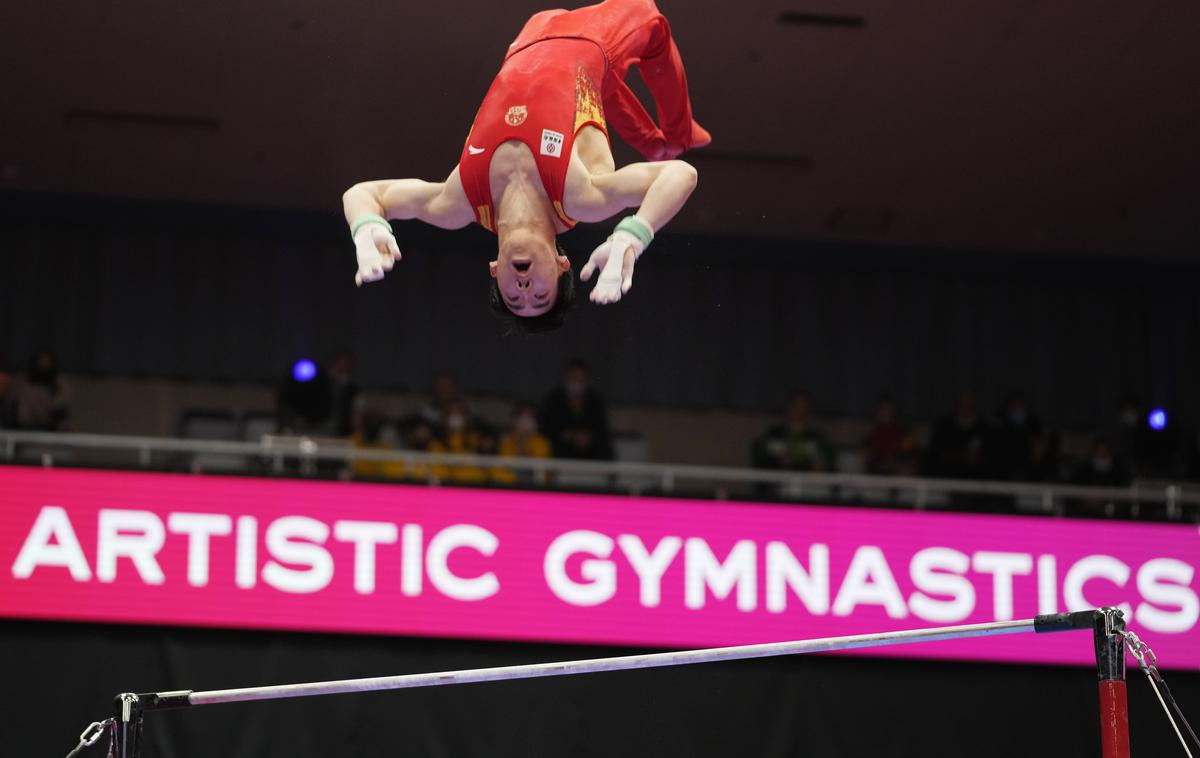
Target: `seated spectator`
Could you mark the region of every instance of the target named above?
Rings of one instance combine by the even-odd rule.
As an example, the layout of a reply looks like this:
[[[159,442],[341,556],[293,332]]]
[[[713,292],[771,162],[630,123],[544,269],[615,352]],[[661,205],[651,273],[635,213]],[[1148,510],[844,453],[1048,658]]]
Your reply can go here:
[[[13,399],[12,416],[17,428],[34,431],[69,431],[69,390],[60,375],[57,357],[50,350],[40,349],[31,354],[26,376],[16,391]]]
[[[1122,487],[1130,484],[1132,477],[1127,465],[1119,458],[1111,441],[1104,437],[1098,437],[1092,443],[1088,456],[1076,470],[1072,478],[1072,483],[1082,485],[1095,486]]]
[[[352,376],[353,361],[350,353],[344,350],[335,352],[330,358],[328,368],[333,407],[334,435],[341,437],[349,436],[355,429],[357,417],[361,410],[359,406],[361,389]]]
[[[1042,425],[1036,414],[1032,410],[1024,393],[1014,392],[1008,396],[1000,412],[993,438],[993,450],[996,476],[1003,479],[1019,481],[1033,481],[1032,458],[1034,440],[1042,436]]]
[[[938,477],[958,479],[984,479],[989,477],[993,470],[990,452],[992,428],[977,412],[975,393],[965,389],[960,394],[954,410],[937,421],[933,427],[928,455],[929,474]]]
[[[1057,482],[1063,479],[1062,465],[1059,456],[1059,434],[1048,430],[1043,430],[1030,441],[1030,461],[1023,481],[1032,482]]]
[[[0,369],[0,429],[11,428],[15,426],[14,412],[15,408],[15,392],[11,374],[4,369]]]
[[[755,467],[769,469],[782,469],[798,471],[831,471],[836,453],[825,435],[813,427],[811,416],[811,401],[807,392],[796,392],[790,398],[783,423],[769,427],[752,445],[752,462]]]
[[[395,450],[396,446],[384,439],[385,417],[378,409],[368,408],[363,411],[358,423],[359,428],[350,436],[351,445],[356,449],[373,450]],[[397,480],[406,477],[405,465],[399,461],[355,460],[351,466],[351,471],[356,478],[381,480],[386,479]]]
[[[1089,454],[1076,470],[1072,478],[1072,483],[1085,486],[1122,487],[1129,485],[1132,480],[1130,471],[1118,455],[1115,446],[1108,438],[1098,437],[1093,441]],[[1117,512],[1116,502],[1100,498],[1088,498],[1068,502],[1069,510],[1073,515],[1089,517],[1113,517]]]
[[[500,440],[498,454],[502,457],[549,458],[551,454],[551,445],[549,440],[538,431],[536,412],[532,405],[525,403],[518,403],[514,408],[510,429]],[[502,468],[493,470],[493,479],[499,483],[529,485],[534,483],[533,472],[526,470],[518,472]]]
[[[867,471],[873,474],[895,476],[909,476],[916,473],[917,447],[915,437],[897,419],[896,403],[892,397],[885,395],[877,403],[872,427],[863,443],[863,452]]]
[[[610,460],[614,457],[606,403],[602,395],[591,386],[588,366],[582,359],[574,358],[566,365],[561,384],[550,392],[543,401],[540,416],[540,426],[551,443],[555,457],[577,459]]]
[[[487,446],[487,431],[471,421],[465,402],[460,399],[451,402],[446,406],[445,425],[442,435],[433,439],[429,447],[430,452],[441,453],[474,454],[483,454]],[[476,465],[447,466],[441,463],[432,467],[433,476],[442,481],[465,483],[479,483],[487,481],[488,473],[484,468]]]
[[[436,375],[433,380],[430,399],[419,409],[418,414],[432,425],[433,429],[439,434],[444,431],[447,417],[451,404],[461,399],[458,382],[452,374],[443,372]]]

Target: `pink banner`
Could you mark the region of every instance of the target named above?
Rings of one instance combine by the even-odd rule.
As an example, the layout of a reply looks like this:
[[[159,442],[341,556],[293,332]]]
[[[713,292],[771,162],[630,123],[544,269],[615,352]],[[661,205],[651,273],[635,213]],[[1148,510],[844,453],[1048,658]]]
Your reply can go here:
[[[1010,619],[1104,605],[1119,605],[1165,667],[1200,669],[1199,533],[1196,526],[1093,521],[324,482],[0,467],[0,617],[440,636],[666,647],[722,646]],[[864,654],[976,660],[1092,664],[1091,634],[1081,632],[936,642],[877,649]]]

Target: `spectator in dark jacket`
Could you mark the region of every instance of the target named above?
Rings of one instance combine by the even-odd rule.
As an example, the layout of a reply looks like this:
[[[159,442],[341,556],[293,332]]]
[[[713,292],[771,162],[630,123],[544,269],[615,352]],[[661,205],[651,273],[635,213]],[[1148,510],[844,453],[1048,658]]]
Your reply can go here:
[[[787,406],[783,423],[771,426],[752,444],[752,460],[755,468],[782,469],[798,471],[830,471],[834,464],[834,450],[825,435],[813,426],[810,397],[806,392],[800,391],[792,394]]]
[[[1009,395],[1000,411],[993,439],[993,449],[995,464],[995,473],[998,478],[1019,481],[1036,481],[1034,474],[1033,449],[1034,441],[1043,435],[1042,425],[1038,417],[1031,407],[1025,393],[1015,392]]]
[[[986,479],[992,474],[990,451],[992,428],[977,411],[975,393],[965,389],[960,394],[954,410],[936,422],[933,429],[929,451],[929,474],[939,477],[961,479]]]
[[[576,358],[568,362],[562,377],[562,382],[544,398],[539,416],[540,427],[551,443],[555,457],[579,459],[610,460],[614,457],[606,403],[601,393],[591,386],[591,378],[588,366],[582,359]]]
[[[900,476],[912,475],[916,473],[916,441],[911,432],[899,422],[895,400],[890,396],[885,395],[881,397],[877,403],[872,426],[863,444],[863,452],[866,469],[869,473],[881,475]]]
[[[69,391],[59,372],[58,359],[52,351],[41,349],[31,355],[25,379],[15,393],[13,412],[16,427],[23,429],[39,431],[67,431],[69,427]]]

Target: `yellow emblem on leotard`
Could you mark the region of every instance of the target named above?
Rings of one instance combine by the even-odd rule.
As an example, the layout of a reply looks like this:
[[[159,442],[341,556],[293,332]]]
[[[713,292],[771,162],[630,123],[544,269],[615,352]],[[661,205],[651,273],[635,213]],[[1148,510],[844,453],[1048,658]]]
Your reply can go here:
[[[526,120],[528,113],[527,107],[524,105],[510,107],[505,116],[505,121],[509,126],[516,127],[521,125]]]

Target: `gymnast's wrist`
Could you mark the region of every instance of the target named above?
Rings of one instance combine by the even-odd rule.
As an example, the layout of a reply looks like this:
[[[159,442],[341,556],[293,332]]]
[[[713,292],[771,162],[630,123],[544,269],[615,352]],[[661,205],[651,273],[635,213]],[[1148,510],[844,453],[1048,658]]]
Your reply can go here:
[[[391,233],[391,225],[387,220],[378,214],[368,213],[357,217],[351,224],[350,231],[353,240],[359,230],[366,225],[375,224],[383,225]]]
[[[653,240],[654,236],[654,231],[651,225],[636,215],[631,215],[622,219],[616,226],[615,231],[626,233],[637,239],[641,244],[637,252],[639,256]]]

